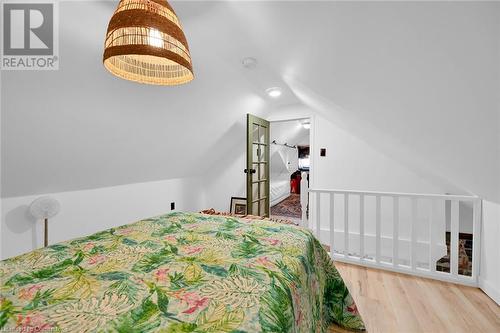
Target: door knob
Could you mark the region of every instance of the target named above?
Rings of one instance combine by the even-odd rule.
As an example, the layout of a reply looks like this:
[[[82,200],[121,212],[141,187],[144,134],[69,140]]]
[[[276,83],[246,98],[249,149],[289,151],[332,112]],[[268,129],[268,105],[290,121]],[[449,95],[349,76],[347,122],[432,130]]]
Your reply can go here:
[[[244,169],[244,173],[248,173],[252,174],[256,173],[256,169]]]

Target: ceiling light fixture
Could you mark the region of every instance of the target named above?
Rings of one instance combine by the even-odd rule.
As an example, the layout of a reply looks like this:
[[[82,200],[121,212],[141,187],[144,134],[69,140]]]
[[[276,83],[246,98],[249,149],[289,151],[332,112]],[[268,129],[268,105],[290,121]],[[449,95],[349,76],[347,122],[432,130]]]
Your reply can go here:
[[[277,98],[277,97],[281,96],[282,92],[280,88],[278,87],[273,87],[268,89],[267,88],[266,92],[269,96],[273,98]]]
[[[242,64],[245,68],[249,69],[253,69],[256,68],[257,64],[257,59],[256,59],[252,57],[247,57],[242,60]]]
[[[113,74],[124,79],[147,84],[166,85],[176,85],[189,82],[194,78],[191,58],[187,41],[181,27],[178,17],[166,0],[120,0],[117,8],[110,20],[106,36],[103,60],[105,68]]]
[[[304,129],[310,129],[311,124],[308,122],[307,123],[303,123],[302,125]]]

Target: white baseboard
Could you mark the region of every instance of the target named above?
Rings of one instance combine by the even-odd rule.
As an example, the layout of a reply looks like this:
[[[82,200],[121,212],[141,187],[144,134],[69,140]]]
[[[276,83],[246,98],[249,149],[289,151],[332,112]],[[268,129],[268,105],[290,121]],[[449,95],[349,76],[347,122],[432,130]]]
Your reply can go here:
[[[500,305],[500,291],[497,286],[494,285],[490,282],[479,277],[479,287],[494,301],[499,305]]]

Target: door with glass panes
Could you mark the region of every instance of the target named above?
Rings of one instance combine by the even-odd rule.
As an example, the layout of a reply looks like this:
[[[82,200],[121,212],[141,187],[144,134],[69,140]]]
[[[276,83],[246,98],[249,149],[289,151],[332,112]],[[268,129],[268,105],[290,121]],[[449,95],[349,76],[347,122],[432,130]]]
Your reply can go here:
[[[269,137],[270,130],[268,121],[247,113],[247,167],[245,170],[247,177],[247,213],[253,215],[269,217],[269,194],[270,190],[269,175],[269,158],[270,154]]]

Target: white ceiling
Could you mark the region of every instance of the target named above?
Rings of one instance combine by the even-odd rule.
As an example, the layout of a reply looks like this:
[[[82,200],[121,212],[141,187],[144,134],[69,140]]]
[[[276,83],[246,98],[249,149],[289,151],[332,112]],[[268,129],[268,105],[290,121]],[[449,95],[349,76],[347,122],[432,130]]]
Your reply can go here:
[[[286,143],[292,146],[305,146],[310,144],[310,130],[305,128],[302,124],[305,122],[311,123],[309,119],[301,119],[303,120],[279,121],[275,122],[271,122],[270,127],[270,141],[275,140],[277,143],[282,144]]]
[[[445,179],[470,192],[500,199],[500,149],[500,62],[500,3],[428,2],[233,2],[171,2],[181,20],[190,46],[196,79],[187,85],[175,87],[146,86],[117,79],[106,72],[101,63],[103,38],[116,2],[60,2],[60,70],[51,72],[32,71],[2,72],[2,197],[99,187],[204,174],[227,150],[236,148],[244,131],[244,115],[248,112],[263,116],[288,105],[304,104],[338,123],[392,157],[431,177]],[[284,88],[282,99],[270,100],[263,92],[272,85]],[[257,69],[249,70],[241,66],[241,59],[247,56],[258,58]]]

